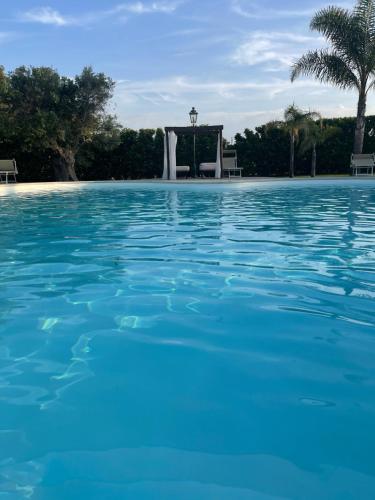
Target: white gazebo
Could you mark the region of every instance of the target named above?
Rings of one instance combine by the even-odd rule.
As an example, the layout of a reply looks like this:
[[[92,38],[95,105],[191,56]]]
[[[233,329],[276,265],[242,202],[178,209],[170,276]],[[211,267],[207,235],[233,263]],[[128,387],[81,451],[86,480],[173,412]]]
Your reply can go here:
[[[179,169],[176,160],[176,153],[178,137],[180,135],[205,135],[211,133],[216,133],[218,138],[216,162],[211,164],[203,164],[206,165],[211,165],[215,174],[215,178],[219,179],[223,177],[223,125],[216,125],[212,126],[199,126],[177,127],[165,127],[164,148],[164,161],[163,180],[176,180]]]

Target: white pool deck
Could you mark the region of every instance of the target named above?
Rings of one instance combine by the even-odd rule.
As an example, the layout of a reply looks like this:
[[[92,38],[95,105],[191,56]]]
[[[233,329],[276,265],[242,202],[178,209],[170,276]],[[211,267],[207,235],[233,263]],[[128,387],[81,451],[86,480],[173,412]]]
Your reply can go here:
[[[244,184],[264,182],[290,182],[307,181],[314,182],[324,180],[375,180],[375,176],[363,176],[335,175],[319,175],[313,178],[309,176],[300,176],[291,178],[287,177],[244,177],[215,179],[213,178],[202,178],[180,179],[174,180],[152,179],[126,180],[127,181],[91,181],[94,182],[107,182],[146,183],[154,183],[177,184]]]
[[[357,182],[370,181],[375,182],[375,176],[358,176],[358,177],[346,175],[319,175],[313,178],[305,176],[300,176],[292,178],[286,177],[251,177],[215,179],[211,178],[182,179],[174,180],[150,179],[126,180],[85,181],[71,182],[49,182],[27,183],[20,183],[0,184],[0,195],[3,195],[17,192],[22,193],[66,189],[73,190],[80,187],[78,186],[100,184],[111,185],[137,185],[141,184],[176,185],[236,185],[237,187],[262,183],[288,183],[295,184],[300,182],[307,183],[314,183],[324,181],[346,181]]]

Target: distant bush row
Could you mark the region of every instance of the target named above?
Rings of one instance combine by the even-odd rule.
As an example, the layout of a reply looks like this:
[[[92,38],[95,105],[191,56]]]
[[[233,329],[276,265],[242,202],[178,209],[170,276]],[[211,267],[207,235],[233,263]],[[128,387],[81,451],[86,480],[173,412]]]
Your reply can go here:
[[[163,167],[163,129],[145,129],[137,131],[130,129],[123,129],[114,120],[108,120],[105,128],[93,136],[90,142],[85,143],[79,150],[76,160],[76,170],[78,178],[82,180],[132,179],[161,177]],[[243,169],[246,176],[288,176],[289,160],[289,141],[287,135],[280,129],[269,129],[264,125],[253,130],[246,129],[243,134],[237,134],[233,145],[229,146],[237,149],[239,164]],[[352,139],[355,125],[355,118],[324,119],[325,124],[337,127],[339,132],[317,147],[317,174],[348,174],[353,143]],[[19,180],[27,182],[34,181],[50,181],[55,179],[54,168],[54,152],[48,149],[44,150],[37,149],[26,152],[16,143],[0,142],[0,158],[16,157],[19,167]],[[201,161],[214,161],[216,154],[216,136],[198,136],[196,145],[198,165]],[[177,157],[178,164],[187,164],[193,166],[193,146],[191,137],[180,137],[178,142]],[[297,175],[309,175],[311,161],[309,152],[300,155],[297,143],[295,169]],[[375,152],[375,138],[366,134],[365,139],[364,152]],[[375,116],[368,116],[367,121],[367,131],[375,126]]]

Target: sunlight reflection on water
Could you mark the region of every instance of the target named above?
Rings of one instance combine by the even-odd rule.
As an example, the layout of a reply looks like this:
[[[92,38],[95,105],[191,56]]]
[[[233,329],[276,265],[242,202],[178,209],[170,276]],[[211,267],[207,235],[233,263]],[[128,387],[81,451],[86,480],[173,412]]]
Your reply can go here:
[[[312,182],[239,185],[78,184],[30,187],[13,185],[0,190],[2,215],[0,279],[0,491],[7,498],[64,499],[265,499],[288,498],[306,500],[341,498],[375,498],[374,432],[375,400],[374,332],[375,262],[375,183],[370,181]]]

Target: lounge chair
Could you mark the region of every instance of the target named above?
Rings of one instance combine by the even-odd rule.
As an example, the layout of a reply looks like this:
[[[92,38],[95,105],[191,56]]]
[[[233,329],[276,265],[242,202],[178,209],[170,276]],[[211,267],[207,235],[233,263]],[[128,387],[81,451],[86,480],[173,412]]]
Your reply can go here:
[[[189,173],[190,173],[190,166],[185,165],[181,166],[182,165],[177,165],[176,168],[176,174],[185,174],[186,179],[187,178]]]
[[[351,167],[353,170],[353,176],[370,175],[374,176],[375,158],[375,154],[352,154],[351,159]]]
[[[212,163],[201,163],[199,166],[199,172],[205,176],[205,174],[210,173],[211,173],[215,174],[216,168],[216,163]]]
[[[226,173],[230,179],[231,176],[235,177],[237,176],[242,177],[242,171],[243,169],[238,167],[237,158],[237,151],[235,150],[224,150],[223,153],[223,172],[225,177]]]
[[[4,183],[4,181],[7,185],[9,181],[9,176],[13,176],[13,182],[17,182],[16,180],[16,176],[18,172],[16,164],[16,160],[12,159],[13,160],[0,160],[0,183]]]

